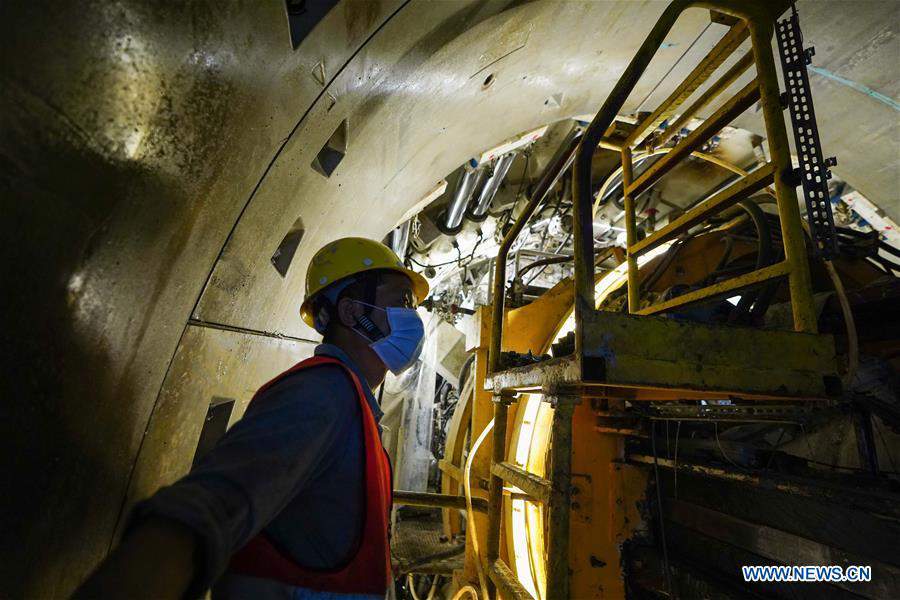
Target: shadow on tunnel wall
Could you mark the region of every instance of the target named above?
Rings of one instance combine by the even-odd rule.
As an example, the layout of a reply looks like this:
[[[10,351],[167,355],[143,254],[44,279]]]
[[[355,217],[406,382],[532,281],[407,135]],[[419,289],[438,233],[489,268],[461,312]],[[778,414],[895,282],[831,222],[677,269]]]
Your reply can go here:
[[[0,6],[0,224],[0,328],[3,374],[0,386],[0,435],[3,439],[0,490],[0,597],[65,597],[108,551],[135,457],[167,367],[202,287],[235,219],[281,140],[297,119],[297,107],[316,97],[315,85],[295,85],[288,103],[285,92],[271,89],[295,82],[284,75],[285,63],[298,60],[287,38],[285,15],[277,4],[242,8],[211,3],[8,2]],[[246,78],[246,71],[267,60],[272,68],[266,77]]]
[[[106,221],[131,186],[157,187],[153,174],[111,165],[105,157],[90,151],[80,132],[49,106],[16,86],[4,87],[3,159],[0,168],[3,204],[2,260],[0,264],[3,363],[2,404],[3,476],[0,512],[2,519],[1,595],[20,598],[37,592],[27,584],[39,579],[40,573],[61,570],[83,572],[84,546],[97,541],[98,533],[110,531],[109,515],[116,511],[124,457],[107,451],[111,447],[125,448],[121,436],[139,427],[135,412],[112,406],[134,402],[130,375],[116,378],[106,344],[77,330],[79,297],[84,284],[78,268],[90,259],[103,237]],[[96,310],[117,310],[109,298],[98,297]],[[40,589],[41,594],[53,594],[52,590]]]

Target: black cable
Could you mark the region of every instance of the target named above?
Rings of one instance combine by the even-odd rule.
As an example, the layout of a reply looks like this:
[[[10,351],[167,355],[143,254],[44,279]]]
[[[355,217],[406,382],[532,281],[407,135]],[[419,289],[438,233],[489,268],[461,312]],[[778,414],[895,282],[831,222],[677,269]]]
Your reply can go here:
[[[736,204],[747,213],[754,225],[757,235],[758,242],[756,266],[756,271],[773,263],[773,249],[771,239],[771,231],[768,220],[760,207],[754,202],[747,199]],[[729,316],[729,322],[735,322],[750,314],[754,304],[763,295],[763,291],[755,292],[750,291],[742,294],[737,304]],[[778,284],[770,283],[768,287]]]
[[[470,261],[473,259],[478,247],[483,242],[483,234],[479,231],[479,238],[473,247],[472,252],[464,258],[460,255],[457,259],[434,264],[425,264],[421,263],[410,256],[408,259],[420,267],[425,268],[435,268],[452,264],[456,264],[459,266],[463,266],[461,261]],[[458,246],[456,246],[457,251],[459,255],[459,252]]]
[[[888,270],[900,272],[900,264],[894,263],[890,261],[883,257],[875,255],[877,256],[870,257]]]
[[[878,248],[897,257],[900,257],[900,249],[897,249],[880,238],[880,234],[875,231],[869,232],[864,232],[845,227],[835,227],[836,231],[840,235],[850,238],[868,241],[874,241]]]
[[[893,276],[893,272],[890,269],[879,262],[872,257],[865,257],[866,260],[869,261],[870,265],[876,268],[881,272],[889,276]]]
[[[559,199],[556,203],[550,217],[549,217],[547,226],[544,230],[539,245],[540,250],[544,251],[547,236],[549,232],[549,227],[550,223],[556,216],[558,214],[571,186],[571,177],[567,171],[563,182],[563,186],[560,192]]]
[[[408,257],[410,261],[420,267],[425,268],[435,268],[452,264],[458,263],[457,259],[452,260],[441,263],[431,264],[424,264],[411,257]]]
[[[546,268],[550,264],[554,263],[547,263],[542,266],[539,271],[534,274],[524,285],[525,288],[540,275]],[[571,234],[567,234],[562,243],[557,249],[554,253],[557,254],[563,249],[568,242],[571,237]],[[573,257],[567,257],[566,261],[559,261],[562,262],[566,262],[572,259]]]
[[[883,250],[895,256],[900,257],[900,250],[887,243],[883,241],[879,240],[879,247]]]
[[[515,277],[520,280],[526,272],[534,268],[567,262],[573,259],[573,255],[563,255],[565,256],[552,257],[538,260],[531,263],[519,270]]]

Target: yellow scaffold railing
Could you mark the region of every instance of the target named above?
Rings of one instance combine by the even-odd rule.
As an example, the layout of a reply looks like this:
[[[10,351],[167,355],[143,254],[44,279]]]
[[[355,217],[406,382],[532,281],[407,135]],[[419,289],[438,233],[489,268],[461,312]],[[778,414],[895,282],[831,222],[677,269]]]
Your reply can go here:
[[[534,365],[527,377],[503,377],[501,359],[507,255],[525,224],[566,169],[574,168],[574,277],[575,357],[584,355],[584,326],[596,311],[591,162],[598,145],[621,153],[627,240],[627,284],[629,313],[647,315],[730,293],[779,277],[788,277],[794,331],[815,334],[816,323],[803,229],[794,185],[790,182],[791,158],[772,49],[775,21],[789,6],[788,0],[674,0],[661,16],[587,129],[571,133],[542,175],[526,207],[503,240],[495,264],[490,345],[486,383],[494,389],[494,416],[487,540],[483,553],[489,577],[487,593],[490,598],[497,592],[505,598],[531,598],[500,554],[501,515],[505,483],[532,501],[544,505],[547,527],[545,599],[569,598],[569,522],[573,408],[580,400],[578,386],[555,386],[554,380],[570,383],[583,375],[582,365],[577,362],[548,366]],[[637,258],[768,186],[774,186],[784,245],[784,261],[641,309]],[[698,150],[732,120],[759,101],[763,112],[770,160],[644,239],[638,240],[634,199]],[[732,24],[725,36],[659,107],[639,123],[625,141],[615,142],[604,137],[682,11],[700,7],[726,16]],[[540,477],[506,460],[508,408],[523,390],[542,394],[554,406],[547,477]],[[674,133],[755,65],[757,76],[639,176],[633,176],[632,148],[652,153],[666,143]],[[749,37],[752,47],[679,116],[662,134],[654,133],[659,125],[679,112],[680,108]]]

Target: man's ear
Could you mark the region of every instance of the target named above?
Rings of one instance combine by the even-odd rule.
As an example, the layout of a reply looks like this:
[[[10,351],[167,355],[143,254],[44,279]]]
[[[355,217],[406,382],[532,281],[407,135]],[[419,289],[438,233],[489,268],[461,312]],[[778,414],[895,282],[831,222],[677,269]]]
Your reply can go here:
[[[337,305],[337,315],[340,323],[349,328],[353,327],[357,322],[357,318],[359,314],[359,305],[350,298],[348,296],[340,299]]]

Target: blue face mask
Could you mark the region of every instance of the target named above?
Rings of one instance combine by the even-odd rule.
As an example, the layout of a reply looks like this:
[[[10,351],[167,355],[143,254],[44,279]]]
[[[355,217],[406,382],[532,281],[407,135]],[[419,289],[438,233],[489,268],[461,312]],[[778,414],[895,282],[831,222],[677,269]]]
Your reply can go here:
[[[424,325],[416,310],[412,308],[396,307],[389,307],[383,308],[359,301],[353,301],[385,312],[390,330],[386,336],[367,316],[363,316],[359,318],[360,325],[354,329],[370,342],[371,347],[390,371],[398,375],[413,365],[420,355],[422,350],[424,339]]]

